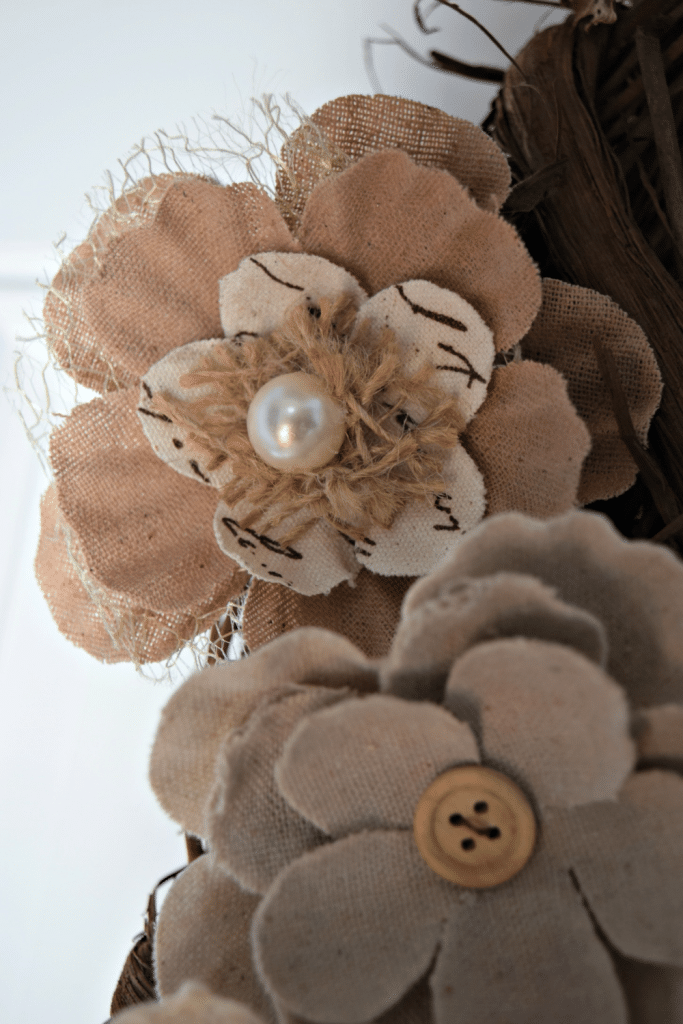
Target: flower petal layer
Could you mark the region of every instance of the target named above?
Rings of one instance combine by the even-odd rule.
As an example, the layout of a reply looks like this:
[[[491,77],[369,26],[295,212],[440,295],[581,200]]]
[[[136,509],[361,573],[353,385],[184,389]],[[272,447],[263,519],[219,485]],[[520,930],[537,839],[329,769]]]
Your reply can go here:
[[[207,811],[207,833],[211,850],[220,864],[247,890],[264,893],[279,871],[298,856],[322,843],[326,838],[322,832],[291,809],[276,788],[273,771],[285,743],[300,720],[315,711],[341,700],[349,691],[292,686],[255,711],[244,729],[228,738],[216,762],[216,782]]]
[[[353,543],[357,561],[375,573],[386,575],[423,575],[433,570],[461,541],[465,533],[480,521],[485,512],[486,505],[484,483],[478,468],[462,446],[458,445],[443,458],[443,491],[433,495],[431,504],[416,500],[409,502],[397,516],[389,529],[369,528],[367,536],[362,541]]]
[[[227,339],[239,344],[246,336],[266,335],[281,326],[290,308],[304,302],[316,307],[322,297],[333,300],[347,294],[359,305],[368,297],[355,278],[341,267],[317,256],[299,253],[261,252],[242,261],[237,269],[220,281],[220,308],[223,331]]]
[[[455,663],[448,680],[444,704],[461,718],[475,718],[485,756],[522,777],[541,806],[567,807],[615,797],[635,763],[635,749],[629,734],[629,711],[622,689],[597,666],[578,653],[558,644],[522,639],[507,639],[478,644]]]
[[[479,579],[461,578],[449,593],[422,602],[403,618],[398,628],[389,655],[381,669],[382,688],[404,698],[441,700],[451,665],[469,649],[483,641],[507,637],[521,636],[563,644],[571,647],[602,666],[607,662],[607,645],[605,632],[599,620],[592,615],[558,600],[554,591],[530,576],[512,573],[501,573]]]
[[[435,383],[456,402],[465,422],[469,421],[485,399],[495,353],[491,332],[477,312],[471,305],[455,293],[425,281],[407,281],[380,291],[360,308],[357,324],[368,321],[376,328],[388,327],[395,332],[402,357],[402,369],[405,374],[416,373],[425,363],[436,369],[429,383]],[[423,420],[427,411],[412,403],[404,410],[419,423]]]
[[[482,473],[486,484],[488,515],[511,510],[518,510],[540,518],[546,518],[563,513],[575,505],[583,462],[590,448],[590,434],[570,402],[564,380],[552,367],[529,361],[523,361],[494,369],[487,398],[463,436],[463,443]]]
[[[627,800],[587,805],[551,818],[554,842],[562,847],[567,864],[572,869],[583,897],[611,944],[625,956],[652,963],[683,967],[683,779],[672,773],[653,771],[642,774],[636,795]]]
[[[219,664],[190,677],[173,695],[164,709],[151,754],[150,780],[155,793],[164,809],[189,832],[205,835],[204,810],[215,781],[215,765],[222,744],[231,731],[242,727],[261,704],[291,684],[335,687],[346,686],[361,690],[373,690],[376,685],[376,675],[361,652],[345,638],[320,629],[308,628],[266,646],[244,660]]]
[[[340,632],[369,657],[376,658],[384,656],[389,649],[400,614],[400,607],[406,591],[413,581],[412,577],[381,577],[362,568],[352,583],[341,583],[322,600],[317,596],[305,597],[288,588],[270,586],[262,580],[253,580],[248,592],[243,614],[243,633],[246,644],[253,651],[286,632],[306,626],[317,626]]]
[[[396,148],[405,152],[416,164],[447,170],[465,187],[480,206],[495,213],[502,205],[510,189],[510,170],[505,156],[489,136],[470,122],[449,116],[439,109],[399,97],[350,95],[335,99],[318,109],[306,124],[292,134],[283,147],[281,156],[287,170],[277,172],[276,187],[279,203],[291,225],[298,224],[306,202],[316,183],[372,152]]]
[[[448,563],[426,580],[417,582],[407,597],[404,613],[465,577],[480,577],[503,571],[531,574],[555,589],[561,600],[589,611],[604,624],[609,644],[608,673],[625,687],[635,707],[682,701],[683,691],[683,568],[677,556],[660,545],[625,540],[606,518],[594,513],[574,512],[544,523],[513,513],[488,519],[469,535]]]
[[[406,154],[394,149],[366,156],[345,171],[317,185],[306,204],[299,234],[304,249],[346,267],[372,295],[400,281],[424,279],[456,293],[472,304],[493,332],[496,350],[506,350],[528,331],[541,303],[539,273],[513,228],[496,215],[483,211],[449,173],[415,165]]]
[[[427,970],[439,940],[443,919],[454,897],[454,888],[430,872],[418,854],[411,831],[359,833],[304,855],[281,873],[263,900],[254,919],[253,934],[257,969],[267,988],[293,1012],[321,1024],[358,1024],[369,1021],[395,1004]]]
[[[638,714],[635,724],[636,740],[640,765],[666,767],[683,771],[683,704],[668,704],[645,709]]]
[[[521,345],[525,357],[552,365],[561,372],[567,383],[570,399],[590,430],[592,441],[591,451],[584,465],[578,499],[584,504],[620,494],[635,482],[636,466],[619,434],[609,389],[600,371],[592,338],[597,337],[604,348],[613,356],[623,392],[640,442],[646,445],[648,429],[661,397],[662,383],[655,356],[642,329],[611,299],[592,290],[552,279],[544,279],[542,309]]]
[[[129,215],[109,214],[104,231],[95,226],[88,241],[73,253],[54,281],[45,310],[46,331],[61,364],[77,381],[102,390],[134,385],[147,368],[172,349],[189,341],[221,335],[217,283],[249,254],[276,249],[286,251],[298,248],[276,207],[264,191],[249,183],[223,186],[196,176],[168,175],[148,184],[149,199],[135,191]]]
[[[194,982],[187,982],[172,996],[160,1003],[148,1002],[132,1006],[117,1014],[117,1024],[177,1024],[181,1021],[185,1024],[264,1024],[263,1018],[259,1017],[243,1004],[216,996]]]
[[[479,757],[476,742],[468,726],[434,705],[409,703],[392,697],[376,695],[347,701],[303,718],[287,741],[275,772],[278,788],[291,806],[307,819],[332,836],[373,828],[411,828],[417,803],[422,793],[442,771],[459,763],[478,763]]]
[[[183,643],[211,626],[224,612],[227,603],[247,582],[246,573],[243,580],[227,578],[225,589],[204,605],[163,613],[135,603],[125,595],[110,590],[98,583],[84,568],[85,560],[75,535],[65,527],[60,515],[54,485],[46,491],[41,504],[41,532],[35,562],[36,576],[59,630],[72,642],[103,662],[133,661],[137,664],[158,662],[172,655]]]
[[[223,501],[219,501],[214,518],[215,537],[222,552],[260,579],[281,584],[305,595],[325,594],[342,581],[353,579],[359,569],[353,550],[340,534],[324,520],[318,520],[293,543],[286,543],[286,536],[310,517],[305,509],[289,517],[266,533],[259,531],[257,524],[250,526],[242,525],[256,510],[245,500],[232,508]]]
[[[596,935],[580,898],[568,876],[554,869],[540,850],[512,883],[480,894],[475,902],[462,902],[454,908],[431,979],[435,1024],[487,1024],[544,1022],[627,1024],[628,1018],[625,1003],[609,954]]]
[[[189,611],[215,602],[218,594],[236,595],[243,587],[243,577],[235,562],[223,557],[211,532],[216,493],[200,484],[190,483],[156,457],[143,433],[136,411],[137,388],[110,394],[75,408],[63,426],[52,434],[50,447],[60,512],[79,540],[87,570],[107,588],[130,597],[133,601],[162,612]]]
[[[211,855],[204,855],[191,862],[174,882],[163,903],[157,925],[155,943],[155,964],[157,985],[162,999],[172,995],[187,981],[200,982],[216,995],[242,1001],[269,1019],[273,1019],[272,1008],[253,970],[249,936],[252,918],[259,901],[258,897],[244,891],[223,871],[217,867]]]

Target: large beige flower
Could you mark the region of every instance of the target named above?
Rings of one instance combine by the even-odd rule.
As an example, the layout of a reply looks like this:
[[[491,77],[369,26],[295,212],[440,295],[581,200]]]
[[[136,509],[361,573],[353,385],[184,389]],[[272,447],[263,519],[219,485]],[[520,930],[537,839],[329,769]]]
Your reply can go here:
[[[244,585],[246,575],[307,597],[352,584],[363,566],[384,578],[428,573],[482,516],[511,507],[547,517],[583,501],[615,494],[633,482],[634,468],[609,411],[590,340],[597,330],[617,360],[637,431],[643,440],[661,388],[654,358],[639,328],[605,297],[555,281],[542,290],[536,269],[513,229],[498,214],[510,180],[505,158],[480,130],[429,108],[384,97],[348,97],[322,108],[308,125],[286,143],[277,204],[254,185],[221,186],[204,178],[175,174],[142,183],[103,217],[55,278],[44,312],[48,336],[63,367],[79,381],[103,392],[102,397],[77,408],[51,440],[55,486],[44,525],[55,541],[41,544],[37,572],[62,630],[103,658],[159,659],[209,623]],[[246,410],[266,375],[311,374],[346,414],[346,441],[325,466],[289,473],[263,465],[245,441]],[[292,315],[333,305],[344,295],[358,311],[347,332],[329,332],[316,339],[343,367],[327,374],[307,341],[292,331]],[[370,357],[392,338],[396,387]],[[91,616],[82,607],[95,597],[107,629],[82,629]],[[369,358],[367,381],[346,365],[359,352]],[[519,343],[538,361],[495,358]],[[67,594],[55,583],[74,562]],[[444,399],[451,413],[447,425],[435,415]],[[432,399],[427,402],[423,366],[431,370]],[[120,622],[132,620],[122,644]]]

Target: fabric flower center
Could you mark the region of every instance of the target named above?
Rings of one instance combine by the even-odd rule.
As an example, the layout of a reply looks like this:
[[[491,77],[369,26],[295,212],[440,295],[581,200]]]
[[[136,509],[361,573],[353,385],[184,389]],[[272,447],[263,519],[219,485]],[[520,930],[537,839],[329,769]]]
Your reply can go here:
[[[536,822],[529,800],[517,784],[504,774],[484,766],[467,765],[452,769],[437,777],[420,797],[414,817],[414,835],[420,854],[433,871],[448,880],[469,888],[491,888],[508,880],[522,869],[532,854],[536,838]]]
[[[309,471],[325,465],[339,452],[346,432],[346,419],[343,408],[329,394],[321,380],[310,373],[296,372],[278,376],[261,387],[250,404],[247,419],[248,437],[256,453],[270,466],[289,472]]]

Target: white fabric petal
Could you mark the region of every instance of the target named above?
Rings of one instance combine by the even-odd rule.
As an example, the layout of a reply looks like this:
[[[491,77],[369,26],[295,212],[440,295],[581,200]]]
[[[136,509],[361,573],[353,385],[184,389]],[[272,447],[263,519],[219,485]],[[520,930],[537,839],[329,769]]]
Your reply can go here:
[[[370,320],[376,328],[389,327],[395,332],[402,351],[404,373],[415,373],[426,361],[437,368],[433,379],[446,393],[455,399],[467,423],[484,401],[492,371],[495,352],[492,333],[479,314],[468,302],[455,293],[423,280],[412,280],[382,290],[366,302],[359,311],[358,324]],[[419,423],[427,411],[410,403],[405,411]]]
[[[368,297],[355,278],[342,268],[321,257],[298,253],[265,252],[246,257],[235,270],[220,280],[220,315],[225,336],[238,344],[247,337],[267,334],[280,326],[289,308],[304,302],[314,305],[322,298],[336,299],[344,294],[351,295],[359,305]]]
[[[193,342],[177,347],[150,367],[142,379],[138,412],[144,433],[156,454],[176,471],[196,481],[219,488],[227,483],[232,475],[230,460],[226,460],[221,466],[210,472],[204,458],[193,451],[189,454],[185,451],[189,432],[186,427],[176,424],[165,414],[156,410],[153,399],[157,394],[164,394],[185,403],[212,397],[212,388],[208,385],[190,388],[180,385],[180,379],[183,375],[195,370],[204,357],[230,344],[224,339],[213,339]]]
[[[355,554],[359,562],[375,573],[387,576],[398,575],[421,576],[430,572],[457,547],[464,535],[483,518],[486,510],[485,487],[482,475],[462,446],[456,446],[445,460],[443,470],[443,491],[433,495],[430,503],[415,500],[406,505],[389,529],[371,528],[363,541],[355,543]]]
[[[214,520],[214,531],[219,546],[223,552],[259,579],[272,583],[279,583],[303,595],[326,593],[342,581],[354,578],[360,568],[355,557],[353,547],[324,520],[319,520],[291,545],[279,543],[299,524],[309,518],[306,509],[288,518],[266,534],[259,530],[257,526],[245,527],[241,525],[254,507],[245,500],[233,507],[219,500]]]

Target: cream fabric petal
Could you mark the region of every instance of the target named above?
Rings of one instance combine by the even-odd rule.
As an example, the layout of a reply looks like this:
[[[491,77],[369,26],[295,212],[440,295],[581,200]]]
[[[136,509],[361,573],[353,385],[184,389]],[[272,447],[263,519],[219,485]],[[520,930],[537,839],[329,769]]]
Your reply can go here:
[[[520,636],[564,644],[573,648],[603,667],[607,658],[607,643],[604,628],[595,616],[558,600],[553,590],[531,576],[512,573],[500,573],[480,579],[460,578],[449,592],[418,604],[400,622],[388,657],[381,666],[381,688],[405,698],[441,700],[447,677],[453,662],[470,648],[486,640]]]
[[[215,470],[210,469],[207,458],[191,450],[189,455],[185,449],[190,432],[186,426],[176,422],[165,412],[159,412],[155,407],[154,399],[159,394],[182,402],[211,401],[213,390],[209,384],[190,388],[182,386],[179,380],[183,375],[196,370],[202,359],[230,343],[223,339],[212,339],[192,342],[174,349],[151,367],[142,378],[139,397],[138,413],[144,433],[157,456],[178,472],[196,481],[219,488],[233,478],[229,459]]]
[[[431,596],[434,588],[438,589],[461,577],[479,577],[502,571],[528,573],[557,590],[558,597],[569,604],[584,608],[604,624],[609,644],[608,673],[625,687],[635,708],[683,701],[683,566],[673,552],[660,545],[625,540],[605,517],[594,513],[573,512],[544,523],[513,513],[485,520],[455,552],[451,561],[429,579],[416,584],[407,600],[406,609]]]
[[[245,727],[227,739],[216,762],[216,783],[207,809],[207,831],[210,848],[220,864],[247,890],[264,893],[280,870],[297,857],[325,841],[326,837],[320,830],[294,812],[279,793],[273,775],[274,766],[289,736],[300,720],[319,709],[336,703],[349,693],[345,690],[292,686],[288,691],[279,693],[253,713]]]
[[[412,577],[381,577],[362,568],[353,581],[340,583],[322,602],[317,596],[303,596],[286,587],[274,587],[263,581],[254,579],[249,588],[243,614],[243,635],[248,648],[253,651],[288,631],[307,626],[319,626],[341,633],[359,647],[368,657],[377,658],[386,656],[399,620],[401,604],[407,589],[413,581]]]
[[[486,504],[484,483],[478,468],[461,445],[459,445],[446,455],[443,465],[443,491],[433,495],[431,504],[417,500],[409,502],[397,516],[389,529],[371,527],[363,541],[354,543],[354,551],[358,562],[374,572],[383,575],[424,575],[431,571],[459,545],[465,533],[480,521],[485,512]]]
[[[638,715],[635,722],[635,731],[639,763],[642,765],[668,767],[683,771],[683,704],[668,704],[642,710]]]
[[[258,522],[252,526],[242,526],[247,516],[254,511],[253,506],[246,500],[231,508],[223,501],[219,501],[214,518],[215,537],[222,552],[260,579],[289,587],[301,594],[310,595],[327,593],[344,580],[352,580],[359,570],[354,550],[335,529],[323,520],[319,520],[292,543],[285,543],[286,537],[298,526],[308,521],[309,515],[305,509],[286,519],[266,534],[258,529]]]
[[[578,499],[583,504],[612,497],[623,492],[635,481],[637,468],[626,446],[620,437],[609,390],[600,371],[592,339],[597,336],[605,349],[612,354],[637,435],[642,444],[646,444],[649,425],[660,402],[662,383],[655,355],[642,329],[611,299],[592,290],[553,279],[544,279],[542,309],[521,345],[525,357],[554,366],[566,379],[570,399],[590,430],[593,447],[584,465]]]
[[[565,381],[553,367],[523,360],[493,370],[487,398],[463,436],[462,442],[482,473],[487,489],[487,515],[514,510],[543,519],[563,513],[575,506],[583,463],[590,449],[590,432],[570,402]]]
[[[451,175],[443,171],[416,165],[400,150],[387,150],[366,156],[341,173],[319,183],[313,191],[304,210],[299,236],[305,250],[345,266],[371,295],[400,281],[423,279],[455,292],[472,305],[492,330],[497,351],[506,351],[528,331],[542,301],[538,271],[512,226],[496,215],[482,210]]]
[[[609,942],[625,956],[638,960],[681,968],[683,964],[683,788],[683,779],[671,773],[645,772],[632,799],[586,805],[568,812],[554,812],[549,819],[555,841],[576,879],[580,892]],[[645,804],[649,789],[650,805]]]
[[[484,757],[521,776],[541,806],[569,807],[615,797],[635,763],[635,748],[629,732],[629,709],[622,689],[592,662],[579,653],[558,644],[526,639],[506,639],[481,643],[467,652],[455,664],[448,679],[444,704],[460,717],[476,717]]]
[[[155,939],[155,970],[158,989],[162,998],[166,998],[179,990],[186,981],[193,981],[205,985],[213,994],[246,1003],[269,1020],[274,1019],[271,1004],[260,985],[252,965],[250,930],[253,915],[259,903],[258,897],[244,891],[219,867],[209,853],[190,863],[174,882],[163,903],[158,918]]]
[[[370,322],[375,329],[389,328],[395,332],[402,356],[402,369],[405,374],[416,373],[425,363],[437,368],[430,380],[455,400],[465,422],[469,421],[485,399],[495,354],[491,331],[474,308],[457,294],[427,281],[414,280],[404,282],[385,289],[373,296],[360,308],[357,323]],[[411,401],[404,410],[419,423],[428,411]]]
[[[318,109],[304,125],[290,136],[283,145],[281,156],[285,170],[279,169],[276,179],[276,191],[279,203],[291,227],[298,224],[305,205],[315,184],[324,178],[343,169],[369,153],[396,147],[408,154],[415,163],[448,171],[467,189],[480,206],[495,213],[501,207],[510,189],[510,169],[505,156],[493,140],[475,124],[448,115],[436,108],[402,98],[382,95],[367,96],[350,95],[335,99]]]
[[[238,344],[247,336],[265,335],[280,327],[289,309],[304,302],[316,306],[322,298],[335,299],[342,295],[350,295],[358,305],[368,297],[355,278],[341,267],[317,256],[298,253],[263,252],[244,259],[236,270],[220,281],[220,306],[222,327],[225,337]]]
[[[608,952],[597,937],[589,917],[568,876],[554,868],[540,851],[510,883],[482,893],[474,901],[458,903],[451,916],[431,979],[435,1024],[548,1024],[555,1021],[562,1024],[629,1024],[625,1002]]]
[[[186,982],[175,994],[159,1003],[147,1002],[129,1007],[116,1015],[117,1024],[264,1024],[264,1018],[257,1016],[249,1007],[230,999],[223,999],[211,993],[203,987],[193,982]]]
[[[295,683],[308,686],[349,687],[360,690],[373,690],[376,685],[375,673],[363,654],[345,638],[321,629],[309,627],[265,646],[244,660],[219,664],[190,677],[172,696],[163,711],[151,754],[150,779],[153,789],[163,808],[187,831],[200,835],[206,835],[204,810],[215,781],[215,768],[221,745],[232,730],[239,729],[265,700]]]
[[[428,969],[438,943],[444,918],[457,890],[428,870],[417,851],[411,832],[390,831],[358,833],[302,856],[280,874],[262,902],[254,919],[253,932],[256,967],[268,990],[293,1012],[321,1024],[358,1024],[372,1020],[396,1003]]]
[[[216,498],[215,491],[185,479],[157,458],[144,435],[136,412],[138,397],[136,388],[110,394],[76,407],[65,422],[51,435],[50,452],[61,515],[78,539],[88,572],[106,587],[159,612],[188,612],[208,606],[215,607],[217,595],[235,596],[243,587],[243,576],[235,561],[226,558],[217,547],[212,528]]]
[[[476,742],[469,727],[435,705],[410,703],[388,696],[376,695],[347,701],[302,719],[287,741],[275,770],[278,788],[291,806],[307,819],[334,837],[368,828],[411,828],[417,803],[422,793],[441,772],[459,763],[477,763],[479,758]]]
[[[92,229],[87,240],[66,261],[48,292],[44,313],[48,341],[63,368],[82,384],[103,391],[137,384],[141,375],[168,351],[187,342],[221,335],[217,284],[249,254],[276,249],[290,251],[299,248],[273,202],[263,190],[248,182],[225,186],[198,176],[181,174],[147,179],[119,200]]]
[[[60,632],[69,640],[103,662],[131,661],[137,664],[154,663],[169,657],[187,640],[207,629],[223,615],[227,603],[249,582],[246,574],[226,577],[224,585],[206,603],[167,612],[155,611],[99,584],[85,569],[85,558],[75,535],[64,523],[59,512],[55,488],[52,484],[41,501],[41,531],[35,562],[36,577]]]

